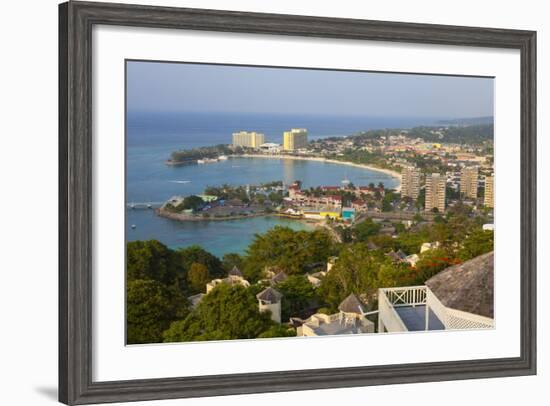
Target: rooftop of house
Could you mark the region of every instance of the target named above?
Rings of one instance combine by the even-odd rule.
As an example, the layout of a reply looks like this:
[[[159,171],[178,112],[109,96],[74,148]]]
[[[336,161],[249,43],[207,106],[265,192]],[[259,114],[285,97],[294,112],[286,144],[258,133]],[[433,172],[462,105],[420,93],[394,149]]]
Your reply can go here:
[[[380,248],[374,243],[370,241],[367,244],[367,248],[370,250],[376,250]]]
[[[363,305],[360,301],[355,294],[352,293],[346,297],[340,304],[338,307],[339,310],[346,313],[355,313],[360,314],[362,313]]]
[[[279,292],[271,287],[268,287],[256,295],[257,299],[265,302],[274,303],[280,301],[283,295]]]
[[[450,308],[484,316],[490,318],[494,318],[494,252],[489,252],[458,265],[451,266],[440,272],[426,282],[426,284],[441,302],[441,303]]]
[[[311,316],[307,320],[303,320],[302,328],[311,330],[316,336],[348,334],[356,334],[373,332],[373,322],[361,316],[347,317],[341,311],[340,313],[329,315],[317,313]],[[298,320],[293,320],[294,324],[298,322]]]
[[[394,261],[397,262],[403,261],[405,257],[406,259],[406,254],[405,254],[400,250],[396,252],[392,250],[385,255],[389,257]]]
[[[279,272],[271,278],[271,281],[274,283],[278,283],[283,281],[287,279],[288,277],[284,271],[281,271]]]
[[[359,325],[347,324],[342,324],[339,322],[332,322],[330,323],[325,323],[321,324],[317,327],[312,328],[316,335],[320,336],[325,335],[353,334],[367,333],[368,331],[362,328],[363,326]]]
[[[243,275],[239,268],[236,266],[234,266],[228,273],[229,276],[234,276],[243,277]]]

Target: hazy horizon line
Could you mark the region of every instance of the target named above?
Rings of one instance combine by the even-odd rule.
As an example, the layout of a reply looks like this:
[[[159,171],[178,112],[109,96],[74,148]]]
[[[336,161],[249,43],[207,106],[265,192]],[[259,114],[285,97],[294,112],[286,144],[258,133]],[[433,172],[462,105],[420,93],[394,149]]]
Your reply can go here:
[[[418,115],[407,115],[375,114],[371,115],[367,114],[332,114],[322,113],[300,112],[280,112],[258,111],[206,111],[202,110],[198,111],[192,110],[132,110],[126,109],[126,113],[134,114],[137,113],[162,113],[185,114],[263,114],[287,116],[297,115],[302,116],[318,116],[341,117],[351,117],[358,118],[362,117],[375,118],[416,118],[420,119],[424,118],[437,119],[462,120],[468,120],[490,118],[494,119],[494,115],[459,116],[433,115],[434,116]]]

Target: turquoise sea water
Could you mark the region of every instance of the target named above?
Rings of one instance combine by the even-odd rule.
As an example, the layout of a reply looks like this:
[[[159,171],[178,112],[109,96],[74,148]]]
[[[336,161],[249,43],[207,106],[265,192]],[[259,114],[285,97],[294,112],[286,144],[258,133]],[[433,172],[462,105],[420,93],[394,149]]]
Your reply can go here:
[[[343,165],[283,159],[235,158],[212,164],[171,167],[164,164],[171,152],[177,149],[231,142],[231,132],[242,129],[257,129],[265,132],[269,140],[279,142],[277,136],[286,128],[302,126],[308,128],[311,138],[332,135],[347,135],[368,128],[400,127],[404,128],[423,123],[395,118],[386,122],[371,120],[355,121],[344,118],[278,116],[238,115],[207,115],[202,113],[181,115],[158,114],[150,115],[138,114],[128,115],[126,162],[126,202],[155,202],[164,201],[175,195],[185,195],[201,193],[206,186],[223,184],[244,185],[279,180],[289,183],[300,179],[306,187],[321,185],[338,185],[345,177],[357,185],[382,182],[389,187],[395,187],[396,180],[383,173]],[[162,218],[155,215],[153,210],[128,210],[126,214],[127,241],[150,239],[157,239],[173,248],[198,244],[219,257],[228,252],[244,252],[256,233],[262,233],[279,224],[298,229],[311,228],[306,223],[271,217],[259,217],[241,220],[202,222],[180,222]]]

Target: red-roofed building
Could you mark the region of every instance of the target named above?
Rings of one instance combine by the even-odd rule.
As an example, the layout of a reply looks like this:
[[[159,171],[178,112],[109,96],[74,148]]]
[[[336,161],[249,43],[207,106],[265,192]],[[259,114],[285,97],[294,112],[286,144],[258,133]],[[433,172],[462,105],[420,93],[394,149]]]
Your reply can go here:
[[[289,196],[291,199],[295,199],[297,196],[302,194],[300,186],[298,183],[299,182],[294,182],[293,184],[288,187]]]
[[[368,208],[367,204],[364,200],[360,199],[357,199],[352,202],[351,206],[358,211],[367,210]]]

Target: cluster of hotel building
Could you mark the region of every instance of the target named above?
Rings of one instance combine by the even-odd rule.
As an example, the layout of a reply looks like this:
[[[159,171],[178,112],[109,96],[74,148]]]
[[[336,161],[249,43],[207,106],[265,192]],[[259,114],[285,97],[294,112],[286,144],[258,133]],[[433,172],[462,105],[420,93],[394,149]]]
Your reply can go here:
[[[437,207],[439,212],[444,212],[446,207],[446,198],[447,178],[445,174],[435,173],[425,175],[425,210],[430,211]],[[402,169],[401,182],[401,197],[409,197],[416,200],[420,193],[422,175],[420,169],[414,166],[407,166]],[[460,193],[464,198],[476,200],[478,197],[478,188],[480,176],[478,166],[466,166],[461,169],[460,178]],[[494,175],[484,177],[484,195],[483,202],[486,207],[494,208]]]
[[[274,152],[279,152],[282,147],[278,144],[265,142],[265,136],[263,133],[243,131],[232,133],[232,145],[235,147],[243,147],[269,151]],[[283,139],[282,150],[287,151],[293,151],[307,148],[308,142],[308,134],[307,129],[301,128],[299,129],[293,129],[283,132]]]

